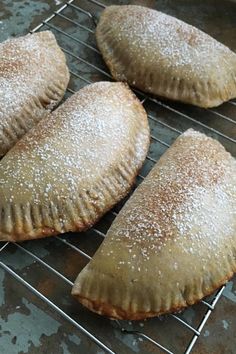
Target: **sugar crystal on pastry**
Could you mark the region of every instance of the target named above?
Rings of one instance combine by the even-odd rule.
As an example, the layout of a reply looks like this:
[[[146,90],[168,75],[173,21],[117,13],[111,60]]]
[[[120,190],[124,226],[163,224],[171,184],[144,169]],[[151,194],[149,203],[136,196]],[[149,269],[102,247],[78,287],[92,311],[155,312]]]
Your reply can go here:
[[[100,82],[84,88],[71,97],[48,117],[44,119],[15,145],[1,161],[0,170],[0,206],[2,210],[0,226],[0,240],[9,240],[14,241],[48,236],[68,231],[81,231],[89,227],[117,202],[128,193],[145,158],[149,144],[149,130],[147,116],[141,104],[125,84],[119,83]]]
[[[96,31],[97,43],[105,61],[115,79],[119,81],[125,81],[141,90],[155,95],[196,105],[202,107],[209,107],[216,106],[236,96],[236,54],[227,47],[200,30],[184,22],[173,17],[146,7],[131,5],[109,6],[102,12]]]
[[[167,150],[121,210],[111,226],[104,241],[91,260],[78,276],[71,293],[84,305],[94,312],[113,318],[138,320],[181,309],[198,301],[211,293],[230,278],[236,270],[236,161],[219,142],[200,133],[189,130],[178,138],[174,144]]]
[[[1,98],[0,107],[0,156],[2,156],[29,130],[38,123],[41,119],[47,115],[47,110],[51,109],[62,99],[69,80],[69,72],[66,63],[65,56],[59,47],[53,34],[49,31],[37,33],[17,38],[12,38],[0,44],[0,94]]]

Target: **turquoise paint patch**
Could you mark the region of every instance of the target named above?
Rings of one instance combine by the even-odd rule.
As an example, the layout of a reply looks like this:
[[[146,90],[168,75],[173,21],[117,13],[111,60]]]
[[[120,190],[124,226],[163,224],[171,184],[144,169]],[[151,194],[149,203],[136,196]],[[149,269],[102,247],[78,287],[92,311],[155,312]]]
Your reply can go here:
[[[15,251],[17,252],[5,254],[2,256],[2,260],[7,264],[17,270],[21,270],[37,262],[32,257],[27,255],[20,250],[18,249]],[[49,251],[41,246],[35,246],[33,242],[31,245],[27,245],[26,249],[37,255],[41,259],[49,255]]]
[[[138,336],[131,334],[124,335],[124,334],[119,331],[115,331],[115,337],[118,339],[124,344],[131,349],[136,353],[138,353],[140,351],[139,346]]]
[[[41,344],[40,339],[43,334],[49,336],[57,332],[59,327],[60,327],[60,323],[48,315],[40,309],[33,304],[28,302],[25,298],[22,298],[22,302],[30,312],[28,315],[17,312],[13,314],[10,314],[6,320],[2,320],[0,317],[0,324],[1,328],[0,335],[2,334],[0,345],[0,353],[6,353],[17,354],[20,352],[27,353],[31,343],[36,347],[40,347]],[[14,345],[12,341],[16,343]]]
[[[235,302],[236,304],[236,295],[233,290],[233,281],[231,281],[227,283],[226,287],[223,292],[223,296],[224,296],[233,302]]]
[[[45,2],[36,0],[26,1],[17,1],[1,0],[1,5],[3,6],[5,5],[8,11],[7,15],[7,19],[4,19],[4,29],[5,29],[4,33],[1,33],[1,40],[4,40],[13,35],[13,36],[27,33],[31,24],[32,19],[37,15],[44,14],[42,13],[50,9],[49,5]],[[7,31],[11,31],[10,33]]]
[[[3,269],[1,267],[0,269],[0,306],[3,306],[5,302],[5,291],[3,282],[5,277],[5,273]]]
[[[3,262],[17,270],[21,270],[26,267],[31,265],[36,262],[35,261],[32,257],[26,255],[22,252],[18,250],[17,251],[17,256],[16,258],[16,253],[13,253],[3,254],[2,259]]]
[[[64,342],[63,343],[62,341],[61,346],[63,350],[63,354],[71,354],[71,352],[69,352],[67,344]]]
[[[196,316],[196,314],[193,308],[189,307],[191,308],[188,308],[184,311],[182,315],[185,320],[190,324],[192,324]]]
[[[225,320],[222,320],[222,323],[224,330],[228,330],[229,326],[229,322]]]
[[[40,258],[43,258],[49,255],[50,254],[48,250],[44,248],[44,244],[40,245],[34,245],[34,242],[27,245],[27,250],[28,250],[35,254]]]
[[[80,345],[81,341],[81,339],[77,336],[73,334],[74,335],[70,335],[68,336],[69,340],[73,342],[74,344],[79,345]]]

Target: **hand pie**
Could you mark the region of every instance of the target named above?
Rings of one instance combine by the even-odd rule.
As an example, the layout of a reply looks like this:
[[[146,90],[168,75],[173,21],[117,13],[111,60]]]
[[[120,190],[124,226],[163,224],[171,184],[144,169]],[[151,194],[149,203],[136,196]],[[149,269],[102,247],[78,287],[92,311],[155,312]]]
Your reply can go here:
[[[236,97],[236,55],[228,48],[200,30],[175,18],[160,12],[140,6],[130,5],[126,6],[109,6],[103,12],[96,30],[97,44],[114,78],[119,81],[126,81],[131,85],[151,94],[196,105],[202,107],[210,107],[217,106],[230,99]]]
[[[23,135],[43,118],[47,113],[46,109],[50,109],[58,103],[63,96],[69,80],[69,74],[64,54],[59,47],[53,34],[49,31],[31,34],[18,38],[10,39],[0,44],[0,157],[4,155]]]
[[[55,111],[51,115],[50,119],[45,118],[27,134],[5,155],[0,164],[0,240],[15,241],[44,237],[69,231],[81,231],[90,227],[107,211],[116,203],[127,194],[146,156],[149,144],[149,130],[147,116],[141,104],[125,84],[119,83],[100,82],[84,88],[70,98]]]
[[[189,130],[178,138],[171,148],[163,155],[148,176],[129,199],[113,223],[103,243],[93,258],[79,275],[75,282],[72,293],[80,302],[94,312],[113,318],[135,320],[156,316],[164,313],[173,312],[195,303],[212,292],[231,277],[236,270],[236,160],[216,141],[198,132]]]

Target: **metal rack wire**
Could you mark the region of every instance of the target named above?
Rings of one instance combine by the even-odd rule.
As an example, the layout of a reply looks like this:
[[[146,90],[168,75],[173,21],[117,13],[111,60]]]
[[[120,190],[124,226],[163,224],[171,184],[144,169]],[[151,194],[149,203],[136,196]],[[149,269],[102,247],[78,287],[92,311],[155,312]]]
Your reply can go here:
[[[94,0],[70,0],[33,30],[32,33],[40,30],[49,29],[53,31],[61,47],[67,56],[72,78],[67,92],[68,96],[81,87],[89,83],[100,80],[111,80],[112,78],[105,67],[102,61],[94,40],[94,32],[97,15],[106,5]],[[236,141],[234,137],[236,122],[236,101],[230,101],[224,107],[207,110],[192,108],[176,103],[168,103],[148,96],[138,90],[134,90],[141,100],[147,110],[151,129],[151,148],[143,169],[138,177],[138,183],[142,180],[159,157],[170,145],[175,138],[190,126],[218,139],[235,155]],[[114,350],[102,341],[100,337],[93,333],[76,319],[47,297],[34,286],[26,280],[11,267],[4,262],[4,258],[0,258],[0,266],[8,273],[46,303],[55,311],[108,353],[115,354]],[[201,304],[204,308],[203,314],[197,326],[188,323],[182,316],[173,314],[167,316],[177,323],[182,325],[185,330],[191,332],[191,338],[185,346],[181,348],[181,352],[187,354],[191,352],[205,325],[221,296],[225,286],[222,286],[211,299],[202,300]],[[130,329],[124,322],[116,321],[116,325],[123,337],[130,333],[153,345],[155,352],[163,352],[171,354],[176,352],[162,344],[162,338],[155,339],[151,336],[139,330]],[[39,264],[71,287],[74,283],[60,271],[39,257],[34,251],[30,250],[23,244],[15,244],[14,247],[30,257]],[[87,262],[92,258],[84,247],[79,247],[71,242],[70,238],[64,237],[55,237],[56,241],[64,247],[69,247]],[[102,240],[105,236],[104,228],[96,225],[91,230]],[[9,243],[4,243],[0,249],[0,256],[8,252],[9,247],[13,246]],[[119,208],[108,213],[113,220]],[[220,126],[216,119],[222,123]]]

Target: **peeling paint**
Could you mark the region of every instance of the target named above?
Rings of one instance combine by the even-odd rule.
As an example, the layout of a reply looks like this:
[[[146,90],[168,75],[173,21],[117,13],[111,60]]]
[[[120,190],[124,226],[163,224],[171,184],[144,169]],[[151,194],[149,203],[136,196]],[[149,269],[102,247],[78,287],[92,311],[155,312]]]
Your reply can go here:
[[[4,273],[3,269],[0,268],[0,306],[3,306],[4,304],[5,292],[3,283],[5,276],[5,271]]]
[[[7,17],[4,21],[4,27],[10,31],[13,36],[28,32],[32,20],[35,16],[35,14],[39,15],[46,11],[50,8],[46,2],[35,0],[31,0],[29,5],[29,1],[25,0],[21,1],[7,0],[1,0],[1,6],[2,8],[6,7],[8,11],[7,12]],[[10,34],[7,30],[3,32],[5,33],[1,33],[1,40],[6,40]],[[1,14],[0,12],[0,17],[3,17],[4,12]]]
[[[119,331],[115,331],[115,337],[118,339],[128,347],[133,350],[133,352],[137,353],[141,350],[139,348],[139,343],[137,339],[137,336],[130,334],[126,334],[124,335],[123,333]]]
[[[210,334],[211,333],[207,330],[205,330],[203,334],[204,337],[208,337]]]
[[[74,335],[69,335],[68,337],[70,341],[71,341],[77,345],[80,345],[81,341],[81,339],[77,336],[73,334]]]
[[[11,266],[12,267],[17,270],[21,270],[26,267],[31,265],[36,262],[35,261],[33,258],[27,256],[23,253],[20,251],[19,251],[12,253],[8,253],[6,257],[5,253],[2,257],[2,259],[6,264],[10,264]]]
[[[188,308],[183,312],[182,317],[191,325],[193,323],[195,316],[196,315],[194,310],[192,308]]]
[[[226,331],[228,329],[229,325],[229,324],[226,320],[222,320],[223,327]]]
[[[21,350],[21,353],[27,353],[30,346],[32,343],[35,347],[39,347],[41,344],[40,339],[41,335],[49,336],[57,332],[59,327],[60,327],[60,323],[35,306],[34,304],[30,303],[24,298],[21,299],[26,308],[30,311],[28,315],[23,314],[19,312],[13,314],[9,314],[6,320],[0,319],[0,328],[4,328],[4,335],[2,336],[0,344],[0,353],[18,354]],[[3,332],[0,331],[0,337]]]
[[[38,247],[33,244],[35,243],[31,243],[27,245],[27,250],[28,250],[34,253],[36,252],[36,253],[39,258],[43,258],[49,255],[51,253],[48,250],[41,245]]]
[[[231,282],[228,282],[225,289],[224,288],[223,296],[224,296],[230,300],[236,303],[236,294],[234,294],[233,289],[233,281],[229,281]]]
[[[74,327],[61,318],[62,326],[50,316],[46,314],[36,306],[24,299],[22,306],[16,306],[18,299],[13,298],[13,306],[8,296],[13,288],[18,296],[14,280],[4,281],[4,273],[0,270],[0,306],[2,300],[5,312],[19,311],[14,314],[10,314],[2,320],[0,318],[0,354],[17,354],[21,353],[74,354],[88,353],[92,354],[106,354],[103,350],[99,349]],[[0,0],[0,23],[0,32],[1,40],[28,32],[29,28],[35,26],[48,16],[43,13],[54,6],[66,1],[62,0]],[[220,328],[220,333],[228,336],[232,333],[229,342],[233,342],[234,334],[232,329],[234,324],[234,317],[227,321],[221,319],[226,318],[227,310],[231,317],[234,313],[234,303],[236,303],[236,294],[233,288],[233,283],[229,282],[224,293],[225,299],[217,305],[217,310],[219,305],[219,312],[215,322],[208,322],[208,330],[203,331],[203,337],[210,337],[204,344],[204,353],[209,352],[207,342],[216,340],[215,328]],[[133,335],[125,335],[115,330],[117,340],[114,343],[114,351],[118,353],[139,352],[143,354],[152,352],[147,343],[142,343],[143,339]],[[8,251],[4,260],[6,264],[10,261],[22,276],[26,275],[25,268],[31,265],[31,258],[26,256],[21,257],[19,252],[11,255]],[[163,316],[159,320],[157,328],[153,322],[151,333],[155,336],[163,322],[164,328],[168,328],[165,334],[173,334],[173,338],[178,338],[172,326],[168,327],[167,318]],[[46,257],[50,252],[43,248],[46,242],[37,246],[35,241],[27,245],[27,249],[34,251],[41,258]],[[55,297],[60,303],[60,307],[74,313],[74,307],[70,307],[70,297],[61,298],[59,288],[55,287],[55,295],[58,290],[59,296]],[[86,42],[89,36],[86,32],[73,30],[74,26],[68,27],[67,31],[78,36]],[[189,309],[182,315],[191,324],[195,319],[196,310]],[[74,60],[75,71],[80,70],[89,76],[88,68],[85,64],[78,66],[78,62]],[[138,2],[155,6],[155,0],[131,0],[131,2]],[[173,0],[159,0],[158,5],[171,4],[175,6]],[[78,52],[87,59],[86,50],[78,44]],[[75,42],[69,43],[68,39],[64,37],[60,40],[72,47]],[[185,0],[188,12],[194,1]],[[145,333],[149,334],[150,326],[145,323]],[[195,2],[197,9],[201,12],[201,2]],[[154,152],[155,156],[160,154],[161,148]],[[101,338],[103,334],[107,340],[108,334],[101,331]],[[163,135],[167,131],[160,129],[159,134]],[[226,341],[221,336],[218,336],[224,345]],[[214,346],[212,353],[221,350]],[[185,11],[186,6],[180,5],[181,11]],[[30,276],[37,278],[38,274],[36,272]],[[141,322],[138,329],[142,331],[143,326]],[[78,19],[82,21],[84,16],[79,15]],[[185,335],[180,341],[183,346]],[[224,26],[218,26],[223,33]],[[234,33],[226,26],[226,30]],[[22,290],[19,297],[21,302]],[[229,20],[234,17],[228,15]],[[236,348],[232,347],[232,354]],[[179,128],[183,129],[182,122]],[[6,297],[6,303],[4,304],[4,297]],[[109,4],[108,0],[102,0]],[[111,341],[115,338],[111,335]],[[231,43],[236,43],[233,39]],[[42,14],[41,18],[37,15]],[[78,336],[73,333],[78,333]]]
[[[63,354],[71,354],[68,349],[68,347],[66,343],[64,341],[63,343],[62,341],[61,346],[63,350]]]
[[[32,28],[34,21],[37,16],[42,15],[47,11],[51,9],[55,8],[55,3],[49,0],[40,1],[36,0],[23,0],[19,1],[9,0],[0,0],[0,19],[3,24],[3,26],[0,22],[0,29],[5,29],[3,33],[1,30],[0,36],[2,41],[10,37],[25,34],[29,31],[29,28]]]

